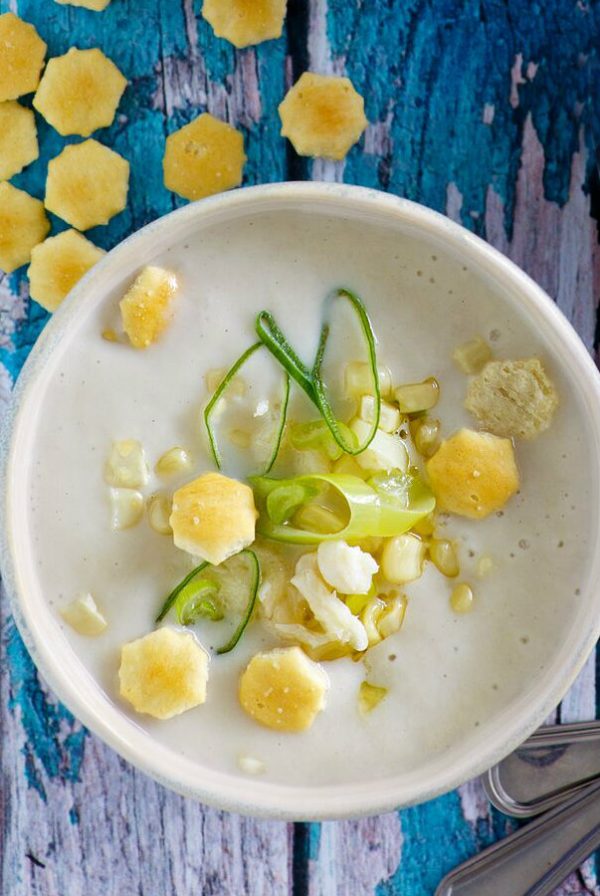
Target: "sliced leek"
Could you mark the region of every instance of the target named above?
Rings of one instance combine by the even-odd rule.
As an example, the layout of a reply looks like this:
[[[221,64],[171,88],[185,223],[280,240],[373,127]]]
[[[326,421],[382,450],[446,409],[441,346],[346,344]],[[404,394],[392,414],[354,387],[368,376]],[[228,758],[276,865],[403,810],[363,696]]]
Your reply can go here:
[[[312,544],[334,539],[356,540],[370,536],[388,537],[404,533],[435,508],[435,500],[430,490],[419,477],[410,473],[393,473],[388,476],[375,477],[368,483],[355,476],[344,474],[310,474],[288,479],[278,479],[267,477],[254,477],[250,479],[259,512],[256,531],[265,537],[281,542]],[[289,516],[282,519],[280,499],[292,493],[299,497],[304,488],[318,493],[301,507],[323,507],[334,522],[330,531],[319,531],[326,527],[304,528],[298,525],[298,520],[306,517],[294,502],[290,506]],[[331,501],[326,497],[321,501],[318,494],[328,491],[334,500],[332,508],[327,506]],[[278,511],[272,516],[274,507]]]

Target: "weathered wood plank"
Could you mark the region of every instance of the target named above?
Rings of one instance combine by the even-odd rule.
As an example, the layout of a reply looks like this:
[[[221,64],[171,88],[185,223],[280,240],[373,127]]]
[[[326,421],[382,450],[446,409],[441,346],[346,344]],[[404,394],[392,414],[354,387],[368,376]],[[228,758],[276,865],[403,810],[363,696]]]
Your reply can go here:
[[[57,701],[38,677],[10,618],[2,597],[1,768],[0,891],[8,896],[59,896],[69,893],[104,893],[108,896],[163,893],[252,894],[283,896],[291,891],[291,825],[252,820],[212,810],[170,793],[135,770],[85,731]],[[162,157],[165,135],[205,108],[244,128],[248,158],[247,181],[285,179],[286,149],[278,134],[276,107],[284,92],[285,40],[239,53],[215,37],[188,0],[173,2],[116,0],[102,15],[41,0],[19,0],[9,5],[36,26],[49,45],[50,56],[64,52],[72,43],[80,47],[100,46],[131,80],[114,125],[94,136],[121,152],[133,164],[128,209],[108,226],[90,232],[90,238],[108,248],[135,229],[180,204],[162,185]],[[0,278],[0,395],[3,399],[48,315],[28,299],[24,276]],[[15,181],[37,196],[43,196],[46,162],[62,148],[63,140],[39,120],[41,158]],[[0,12],[10,4],[0,0]]]
[[[594,54],[600,32],[599,6],[552,0],[534,17],[525,1],[466,3],[462,0],[348,1],[291,0],[293,23],[309,22],[308,63],[316,71],[348,73],[366,97],[370,126],[363,142],[344,163],[298,161],[278,138],[277,103],[303,59],[304,33],[293,33],[294,60],[286,59],[285,40],[240,52],[214,37],[189,0],[174,2],[116,0],[102,16],[37,0],[0,0],[0,12],[11,6],[36,24],[55,55],[71,44],[102,47],[131,79],[117,123],[99,137],[133,161],[130,210],[90,236],[106,247],[181,202],[162,189],[161,161],[164,136],[206,108],[245,129],[249,161],[246,182],[283,179],[286,174],[380,186],[446,211],[508,253],[553,295],[590,347],[593,343],[600,268],[596,236],[584,187],[600,135],[599,74]],[[281,894],[292,891],[290,826],[257,822],[208,810],[163,791],[84,731],[41,685],[4,609],[2,652],[13,674],[2,678],[2,891],[12,896],[74,892],[140,893]],[[316,825],[306,829],[305,873],[298,867],[295,893],[427,896],[450,867],[508,831],[508,821],[490,810],[477,781],[452,794],[418,808],[363,821]],[[22,277],[0,279],[0,396],[4,396],[47,316],[29,301]],[[595,668],[591,661],[561,709],[564,720],[590,716],[595,704]],[[62,146],[58,136],[41,124],[42,158],[16,181],[38,196],[43,194],[45,164]],[[593,864],[560,890],[564,894],[599,893]]]
[[[545,4],[544,13],[532,18],[523,2],[464,4],[460,0],[392,2],[383,6],[372,0],[353,5],[339,0],[311,0],[310,68],[319,72],[347,74],[365,97],[369,125],[362,148],[355,148],[344,163],[313,162],[312,178],[353,182],[386,189],[438,209],[486,238],[523,268],[553,296],[591,350],[595,335],[599,278],[597,234],[585,189],[600,131],[597,100],[598,71],[593,59],[593,45],[600,35],[599,10],[558,0]],[[479,782],[473,781],[440,800],[376,820],[378,853],[374,861],[372,841],[358,837],[352,824],[314,827],[311,836],[313,855],[310,865],[309,892],[317,894],[376,893],[391,896],[430,896],[442,876],[456,864],[510,831],[515,825],[491,809]],[[592,657],[560,709],[563,720],[594,717],[596,709],[596,668]],[[563,895],[599,892],[594,861],[557,891]],[[398,867],[390,873],[383,867],[396,851]]]

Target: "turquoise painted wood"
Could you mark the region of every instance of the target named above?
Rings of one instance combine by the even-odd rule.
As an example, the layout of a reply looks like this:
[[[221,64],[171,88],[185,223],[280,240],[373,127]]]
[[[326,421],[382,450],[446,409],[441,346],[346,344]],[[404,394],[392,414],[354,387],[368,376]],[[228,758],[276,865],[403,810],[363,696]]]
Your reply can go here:
[[[594,156],[600,141],[600,2],[586,0],[290,0],[287,33],[279,40],[240,52],[213,35],[192,0],[114,0],[102,15],[44,0],[0,0],[0,13],[11,9],[35,24],[54,56],[71,47],[101,46],[131,81],[113,126],[95,135],[133,162],[129,209],[89,236],[107,249],[137,228],[182,203],[162,186],[161,164],[165,135],[206,109],[244,129],[248,153],[247,184],[304,177],[342,180],[381,188],[417,200],[448,214],[493,243],[529,272],[553,296],[593,352],[596,348],[600,261],[596,220],[600,199]],[[491,810],[477,781],[424,806],[365,820],[295,826],[244,819],[184,801],[137,773],[80,726],[40,681],[3,603],[0,694],[2,712],[1,889],[8,896],[96,893],[118,896],[161,893],[267,896],[431,896],[444,873],[510,830],[513,823]],[[277,106],[288,84],[305,69],[348,74],[365,97],[370,128],[343,163],[300,160],[278,135]],[[29,299],[23,272],[0,279],[0,403],[7,399],[11,385],[48,315]],[[565,721],[597,715],[597,670],[593,657],[557,713]],[[41,198],[47,163],[65,142],[38,118],[42,157],[14,181]],[[561,894],[600,894],[597,867],[592,859],[557,892]],[[53,218],[55,232],[65,226]]]

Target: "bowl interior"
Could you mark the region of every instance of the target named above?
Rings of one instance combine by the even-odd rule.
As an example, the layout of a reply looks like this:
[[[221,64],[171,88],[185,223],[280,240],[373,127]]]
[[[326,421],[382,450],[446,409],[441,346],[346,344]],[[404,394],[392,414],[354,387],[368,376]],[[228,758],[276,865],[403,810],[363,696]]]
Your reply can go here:
[[[227,808],[290,817],[332,817],[379,810],[424,799],[451,787],[495,762],[540,723],[570,684],[598,634],[598,384],[594,367],[573,331],[539,290],[505,260],[455,225],[412,204],[357,189],[286,185],[248,190],[191,207],[152,225],[112,252],[78,287],[43,334],[21,379],[7,461],[4,563],[18,621],[38,664],[62,699],[86,723],[125,756],[171,787]],[[450,357],[456,346],[479,333],[489,339],[497,357],[541,356],[560,393],[561,404],[551,430],[537,441],[517,444],[522,490],[504,511],[480,523],[448,519],[445,531],[460,542],[461,578],[473,584],[476,610],[460,618],[449,610],[450,584],[432,568],[408,589],[409,609],[403,630],[371,651],[366,664],[343,660],[327,665],[331,683],[328,707],[308,733],[282,736],[250,723],[237,704],[237,678],[250,655],[270,639],[257,627],[233,653],[212,663],[208,703],[167,723],[131,715],[118,698],[117,675],[119,645],[150,630],[158,604],[181,573],[176,550],[144,525],[124,533],[110,533],[102,467],[113,438],[140,438],[152,462],[172,444],[189,445],[200,470],[209,466],[199,421],[206,370],[229,365],[253,339],[253,320],[259,309],[270,308],[307,359],[313,354],[324,294],[339,284],[353,288],[367,303],[380,344],[379,355],[400,383],[435,375],[443,386],[438,415],[446,433],[473,422],[462,406],[467,382]],[[144,353],[100,339],[101,330],[114,325],[117,302],[141,265],[152,262],[177,270],[183,285],[173,323],[164,340]],[[97,597],[111,623],[102,638],[85,640],[63,626],[56,608],[87,589]],[[357,714],[356,690],[363,679],[389,687],[388,698],[366,719]],[[261,778],[249,779],[237,767],[240,754],[259,758],[267,767]],[[493,572],[479,579],[476,565],[483,554],[493,558]]]

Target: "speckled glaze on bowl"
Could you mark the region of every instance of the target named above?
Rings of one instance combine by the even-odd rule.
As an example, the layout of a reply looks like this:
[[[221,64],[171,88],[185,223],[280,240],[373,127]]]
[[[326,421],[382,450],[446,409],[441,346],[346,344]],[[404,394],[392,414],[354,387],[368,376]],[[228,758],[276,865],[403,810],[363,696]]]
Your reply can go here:
[[[128,760],[161,783],[185,795],[232,811],[288,819],[341,818],[379,812],[429,799],[486,770],[513,749],[551,712],[573,681],[600,634],[599,481],[597,459],[600,455],[600,377],[582,343],[551,300],[520,270],[484,242],[442,216],[413,203],[373,191],[341,185],[307,183],[271,185],[240,190],[192,204],[144,228],[109,253],[74,290],[41,335],[19,378],[3,438],[2,568],[17,625],[39,669],[60,698],[80,720]],[[542,346],[565,402],[563,431],[574,434],[574,463],[560,474],[573,490],[571,526],[584,525],[585,536],[562,554],[544,548],[550,572],[576,586],[567,596],[551,586],[534,586],[542,570],[528,572],[540,630],[541,662],[513,687],[513,696],[462,738],[459,725],[446,747],[432,755],[425,765],[378,774],[370,759],[359,777],[345,781],[321,774],[316,783],[250,778],[175,753],[147,727],[141,727],[98,686],[64,636],[36,578],[35,548],[28,523],[26,494],[35,433],[41,411],[42,386],[55,356],[86,310],[100,305],[141,266],[193,240],[194,234],[250,217],[276,227],[279,214],[316,221],[320,215],[340,224],[333,251],[340,255],[340,271],[361,263],[364,272],[354,272],[363,289],[371,277],[392,293],[396,287],[395,276],[374,251],[355,261],[361,242],[377,247],[380,233],[418,247],[419,269],[412,272],[414,290],[407,289],[403,302],[415,304],[414,316],[447,317],[452,339],[463,330],[468,338],[480,291],[495,295],[498,308],[509,307],[524,320],[522,332],[514,332],[511,344],[526,351],[529,336]],[[559,474],[544,467],[557,463],[552,442],[546,442],[547,451],[522,455],[541,496]],[[440,253],[453,260],[465,298],[445,298],[446,306],[438,305],[444,283],[430,275]],[[318,766],[321,742],[306,740],[305,767]],[[501,639],[493,646],[498,677],[509,673]],[[467,701],[478,685],[475,677],[464,681],[459,703]],[[552,525],[540,518],[538,540],[550,543]],[[473,647],[482,659],[491,647],[481,642]],[[407,678],[413,665],[409,650],[405,658]],[[240,264],[239,251],[226,264]],[[448,347],[440,343],[439,352],[445,359]],[[526,493],[521,503],[539,499]],[[428,720],[423,708],[423,733]],[[377,306],[369,308],[377,320]],[[447,637],[440,627],[439,641]],[[302,263],[310,268],[309,254]],[[347,224],[348,242],[342,237]]]

